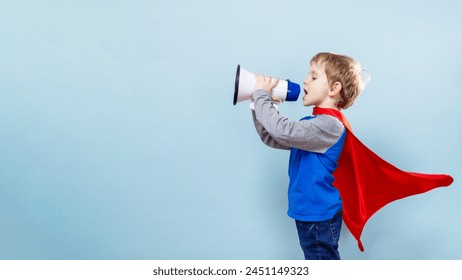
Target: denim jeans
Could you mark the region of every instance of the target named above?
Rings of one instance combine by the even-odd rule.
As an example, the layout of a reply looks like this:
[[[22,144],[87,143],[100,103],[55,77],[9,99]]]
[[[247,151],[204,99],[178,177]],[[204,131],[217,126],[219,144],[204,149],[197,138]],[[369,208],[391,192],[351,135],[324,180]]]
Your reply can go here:
[[[340,255],[338,251],[338,244],[342,223],[342,212],[340,211],[330,220],[318,222],[310,222],[296,221],[296,224],[300,242],[306,260],[340,260]]]

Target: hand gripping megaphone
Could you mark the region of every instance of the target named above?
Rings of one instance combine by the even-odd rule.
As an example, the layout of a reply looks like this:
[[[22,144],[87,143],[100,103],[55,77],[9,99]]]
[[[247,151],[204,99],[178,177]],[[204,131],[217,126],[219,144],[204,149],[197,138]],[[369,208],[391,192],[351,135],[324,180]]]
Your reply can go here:
[[[256,81],[255,74],[248,71],[239,65],[238,65],[236,70],[235,87],[233,105],[236,105],[236,103],[246,100],[250,100],[255,87]],[[300,85],[292,82],[288,80],[280,80],[277,85],[273,89],[272,94],[277,97],[283,101],[295,101],[298,99],[300,92]]]

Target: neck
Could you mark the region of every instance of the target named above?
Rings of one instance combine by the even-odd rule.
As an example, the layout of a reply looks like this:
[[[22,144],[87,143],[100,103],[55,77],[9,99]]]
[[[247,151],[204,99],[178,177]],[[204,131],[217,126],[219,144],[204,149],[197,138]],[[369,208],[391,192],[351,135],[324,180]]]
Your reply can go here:
[[[339,107],[335,106],[327,106],[319,105],[321,106],[315,106],[318,108],[329,109],[338,110],[336,111],[341,111],[341,109]]]
[[[321,104],[317,106],[315,106],[316,108],[331,109],[339,111],[342,111],[340,110],[342,109],[337,106],[333,104]]]
[[[332,98],[327,98],[329,99],[326,99],[322,102],[315,107],[317,107],[329,109],[334,109],[339,111],[341,110],[337,105],[338,101],[337,100]]]

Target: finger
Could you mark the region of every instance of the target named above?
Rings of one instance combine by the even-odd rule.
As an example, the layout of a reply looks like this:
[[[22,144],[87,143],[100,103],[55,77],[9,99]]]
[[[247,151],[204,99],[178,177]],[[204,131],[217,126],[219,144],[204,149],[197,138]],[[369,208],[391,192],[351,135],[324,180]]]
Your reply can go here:
[[[271,86],[273,87],[277,85],[279,81],[279,77],[277,77],[271,81]]]
[[[256,74],[256,78],[260,80],[265,81],[266,80],[266,76],[261,74]]]

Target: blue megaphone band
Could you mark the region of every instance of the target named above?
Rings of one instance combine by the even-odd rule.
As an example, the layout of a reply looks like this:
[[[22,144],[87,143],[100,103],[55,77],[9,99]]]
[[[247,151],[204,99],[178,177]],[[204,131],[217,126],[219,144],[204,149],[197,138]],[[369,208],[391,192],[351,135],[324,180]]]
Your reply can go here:
[[[300,93],[300,85],[292,82],[288,79],[286,80],[288,84],[286,101],[297,101],[298,98]]]

